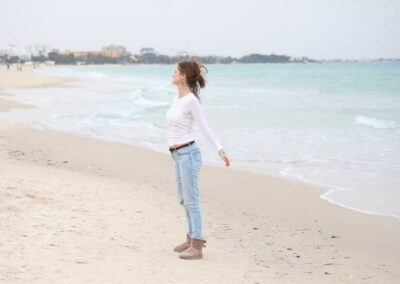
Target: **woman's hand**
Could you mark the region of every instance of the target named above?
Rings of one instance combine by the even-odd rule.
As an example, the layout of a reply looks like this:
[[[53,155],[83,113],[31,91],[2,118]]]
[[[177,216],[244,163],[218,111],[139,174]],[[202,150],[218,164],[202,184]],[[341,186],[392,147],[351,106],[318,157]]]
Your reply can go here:
[[[225,162],[225,166],[229,166],[230,164],[230,160],[228,156],[222,148],[218,153],[222,160]]]

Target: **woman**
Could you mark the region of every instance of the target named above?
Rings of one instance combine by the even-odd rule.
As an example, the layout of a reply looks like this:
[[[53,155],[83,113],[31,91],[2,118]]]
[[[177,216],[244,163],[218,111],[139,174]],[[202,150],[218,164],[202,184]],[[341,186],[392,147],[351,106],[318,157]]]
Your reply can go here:
[[[217,151],[221,159],[229,166],[230,161],[227,155],[209,127],[204,115],[203,110],[199,102],[199,94],[200,88],[205,88],[205,80],[200,68],[205,68],[200,62],[193,60],[189,61],[182,61],[178,63],[173,76],[172,83],[177,86],[178,93],[166,115],[167,120],[168,138],[168,142],[171,155],[174,161],[174,167],[177,184],[178,199],[180,204],[184,207],[189,230],[186,234],[186,241],[174,247],[174,251],[182,253],[178,256],[183,259],[198,259],[202,258],[202,249],[206,242],[202,232],[202,216],[199,195],[199,175],[202,164],[202,157],[200,149],[197,143],[193,140],[192,133],[193,120],[198,124],[202,132],[208,139]]]

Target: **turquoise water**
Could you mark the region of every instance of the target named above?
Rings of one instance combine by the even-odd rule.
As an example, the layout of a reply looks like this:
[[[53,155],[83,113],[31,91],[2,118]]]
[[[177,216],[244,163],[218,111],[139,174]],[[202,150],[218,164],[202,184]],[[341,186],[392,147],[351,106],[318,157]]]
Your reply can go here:
[[[400,63],[327,63],[323,64],[254,64],[208,65],[207,86],[201,93],[203,106],[210,125],[232,159],[232,167],[295,178],[327,186],[330,190],[320,197],[339,205],[368,213],[400,217]],[[21,90],[7,90],[15,93],[18,100],[38,105],[40,109],[34,110],[14,111],[1,116],[26,121],[38,128],[51,128],[120,141],[167,153],[165,114],[176,92],[175,86],[170,83],[175,65],[144,65],[140,66],[102,66],[52,67],[40,71],[47,74],[77,77],[81,80],[72,84],[72,88],[52,88]],[[202,148],[205,163],[224,166],[212,147],[195,126],[194,133]]]

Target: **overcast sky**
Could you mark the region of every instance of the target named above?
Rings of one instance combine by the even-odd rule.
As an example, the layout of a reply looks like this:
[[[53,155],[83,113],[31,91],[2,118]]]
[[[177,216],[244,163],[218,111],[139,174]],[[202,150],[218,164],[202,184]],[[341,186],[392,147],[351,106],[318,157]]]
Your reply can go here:
[[[0,0],[0,48],[12,43],[21,46],[35,44],[47,44],[57,49],[96,50],[111,43],[123,45],[131,52],[136,53],[143,47],[153,47],[160,53],[171,54],[177,51],[186,51],[200,55],[240,56],[251,53],[275,54],[285,54],[295,57],[306,56],[318,59],[349,58],[361,59],[363,58],[400,57],[400,0],[296,0],[290,1],[248,0],[244,1],[230,0],[152,0],[146,1],[124,0]]]

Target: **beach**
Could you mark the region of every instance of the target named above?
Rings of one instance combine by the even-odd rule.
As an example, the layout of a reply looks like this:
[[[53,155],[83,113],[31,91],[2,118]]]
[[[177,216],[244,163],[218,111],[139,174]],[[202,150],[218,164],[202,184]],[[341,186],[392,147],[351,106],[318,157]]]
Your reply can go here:
[[[35,129],[26,124],[0,121],[0,256],[0,282],[8,283],[397,283],[400,278],[400,220],[392,217],[367,214],[344,208],[320,198],[327,188],[295,180],[210,165],[202,165],[200,182],[204,229],[207,244],[202,260],[190,261],[179,259],[178,254],[172,251],[173,246],[184,241],[186,229],[183,207],[178,204],[172,158],[167,154],[149,150],[118,142],[109,141],[46,129]],[[71,79],[41,75],[34,70],[8,71],[0,65],[0,112],[11,112],[17,108],[34,108],[36,106],[13,101],[13,94],[1,92],[8,88],[33,88],[56,85],[60,88]]]

